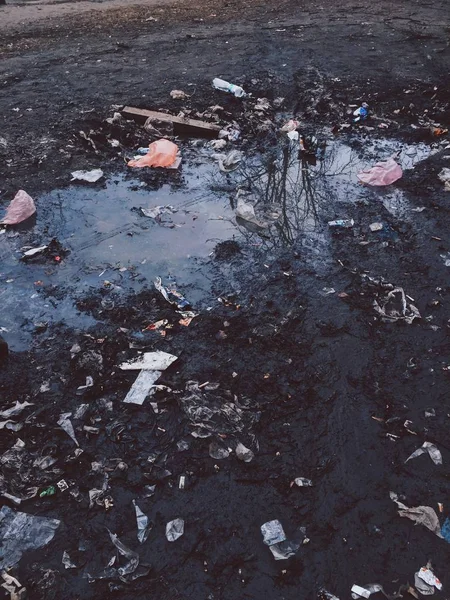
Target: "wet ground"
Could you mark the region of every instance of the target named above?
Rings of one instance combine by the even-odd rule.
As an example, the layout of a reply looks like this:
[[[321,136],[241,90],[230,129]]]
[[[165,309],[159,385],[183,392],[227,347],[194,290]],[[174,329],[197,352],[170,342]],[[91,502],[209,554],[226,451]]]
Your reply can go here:
[[[39,217],[23,225],[20,231],[4,231],[0,243],[2,262],[2,304],[4,308],[1,325],[12,350],[25,350],[35,331],[56,323],[78,328],[90,326],[95,322],[77,309],[77,299],[106,286],[138,292],[157,277],[174,279],[186,290],[194,304],[205,306],[215,300],[209,289],[208,264],[216,246],[220,241],[233,240],[270,252],[294,244],[300,234],[309,236],[323,248],[319,262],[331,256],[327,218],[351,216],[353,204],[365,199],[380,203],[380,211],[409,220],[413,213],[404,193],[396,189],[381,193],[365,188],[358,182],[357,173],[378,160],[397,153],[399,162],[406,171],[428,156],[431,150],[426,144],[407,145],[393,141],[374,142],[366,137],[349,137],[347,144],[323,133],[323,148],[315,165],[302,161],[297,144],[283,144],[265,154],[251,153],[245,156],[237,170],[229,174],[221,174],[211,146],[204,144],[193,149],[187,145],[182,169],[164,175],[157,185],[133,177],[130,170],[109,176],[96,184],[73,184],[41,196],[37,202]],[[246,192],[267,226],[263,232],[255,233],[254,228],[234,217],[237,189]],[[49,243],[53,239],[57,239],[68,256],[47,259],[39,254],[32,258],[23,258],[26,251]],[[150,209],[159,206],[166,211],[154,218],[145,216],[141,209]],[[380,236],[388,239],[396,234],[387,228]]]
[[[159,6],[102,6],[102,20],[82,3],[32,5],[49,15],[66,5],[58,23],[7,13],[11,30],[0,44],[3,122],[0,137],[1,208],[22,188],[33,196],[38,211],[31,221],[0,234],[0,328],[11,352],[0,366],[1,412],[19,401],[33,403],[4,423],[0,440],[0,490],[5,508],[60,521],[53,539],[37,550],[27,550],[12,571],[33,598],[210,598],[321,598],[321,587],[343,600],[351,597],[351,585],[382,584],[374,599],[414,598],[415,573],[430,561],[444,588],[435,597],[448,598],[450,545],[447,540],[399,515],[391,491],[408,507],[430,506],[440,529],[449,516],[449,377],[448,194],[438,176],[450,153],[448,134],[434,135],[434,127],[449,127],[449,98],[442,81],[448,61],[445,6],[437,1],[427,5],[344,4],[330,7],[226,3]],[[183,158],[180,170],[130,169],[124,163],[150,138],[138,123],[107,121],[123,104],[180,112],[241,130],[241,137],[225,147],[243,152],[237,170],[223,174],[207,140],[177,138]],[[160,387],[139,406],[123,402],[139,372],[119,369],[120,363],[158,349],[179,357],[159,377]],[[404,171],[401,179],[386,188],[358,184],[357,172],[395,154]],[[278,518],[295,549],[289,559],[276,561],[261,534],[261,524]],[[278,129],[289,118],[298,118],[302,134],[317,136],[317,158],[306,160]],[[211,89],[211,77],[226,73],[253,95],[242,102]],[[157,277],[186,298],[190,306],[177,310],[152,284]],[[102,168],[105,176],[95,184],[71,182],[72,170]],[[443,464],[434,464],[427,454],[404,461],[427,440],[441,452]],[[235,217],[238,197],[253,205],[258,226]],[[351,128],[351,111],[364,100],[370,102],[371,118]],[[149,520],[148,539],[140,543],[133,499]],[[170,543],[165,535],[168,522],[184,519],[184,535]],[[24,251],[57,240],[49,253],[21,261]],[[267,97],[272,108],[279,96],[286,97],[280,109],[256,110],[258,98]],[[185,89],[192,97],[182,103],[168,97],[171,88]],[[0,548],[3,569],[9,562],[6,547],[18,538],[15,531]],[[405,308],[394,298],[387,297],[396,285],[404,289]],[[352,218],[352,228],[331,228],[327,221]],[[238,458],[241,443],[255,455],[249,463]],[[165,207],[157,219],[143,213],[158,206]],[[309,488],[294,484],[298,477],[312,480]],[[188,308],[197,316],[179,314]]]

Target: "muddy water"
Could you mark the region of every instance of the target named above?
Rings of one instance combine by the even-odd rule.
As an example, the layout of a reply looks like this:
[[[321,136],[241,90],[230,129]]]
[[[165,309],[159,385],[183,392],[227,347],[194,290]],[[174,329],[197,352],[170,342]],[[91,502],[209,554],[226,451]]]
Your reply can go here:
[[[356,176],[358,171],[397,152],[403,169],[411,168],[430,151],[426,145],[404,146],[394,142],[361,142],[349,145],[330,140],[314,166],[299,159],[297,148],[291,145],[262,155],[246,156],[238,169],[230,174],[221,173],[206,148],[188,150],[180,172],[168,172],[158,186],[145,181],[142,173],[136,172],[134,179],[120,172],[95,185],[72,184],[37,198],[37,223],[18,231],[10,230],[0,236],[0,296],[3,308],[0,323],[1,330],[14,350],[24,349],[29,343],[31,334],[51,323],[61,321],[70,327],[85,329],[96,321],[76,310],[75,302],[84,295],[105,285],[115,286],[117,290],[140,290],[159,275],[166,281],[175,281],[194,304],[206,306],[212,302],[207,264],[216,244],[221,241],[231,239],[270,251],[293,243],[301,233],[304,243],[315,249],[317,260],[323,261],[329,254],[327,219],[352,217],[352,204],[360,200],[379,202],[396,216],[407,218],[410,207],[401,192],[393,188],[377,190],[360,186]],[[234,216],[235,192],[240,187],[268,227],[262,232],[256,233],[237,223]],[[53,238],[58,239],[71,253],[59,263],[39,258],[27,263],[21,262],[22,248],[41,246]],[[143,215],[141,209],[150,209],[156,206],[169,207],[158,221]]]

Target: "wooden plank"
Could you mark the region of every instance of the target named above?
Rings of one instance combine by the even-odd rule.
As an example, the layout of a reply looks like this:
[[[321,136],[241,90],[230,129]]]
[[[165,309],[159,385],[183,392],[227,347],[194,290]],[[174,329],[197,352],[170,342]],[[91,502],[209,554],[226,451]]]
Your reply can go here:
[[[160,112],[126,106],[122,111],[123,117],[135,120],[144,123],[148,118],[157,119],[161,121],[173,123],[175,134],[197,135],[201,137],[217,137],[218,133],[222,128],[217,125],[198,120],[187,118],[183,118]]]

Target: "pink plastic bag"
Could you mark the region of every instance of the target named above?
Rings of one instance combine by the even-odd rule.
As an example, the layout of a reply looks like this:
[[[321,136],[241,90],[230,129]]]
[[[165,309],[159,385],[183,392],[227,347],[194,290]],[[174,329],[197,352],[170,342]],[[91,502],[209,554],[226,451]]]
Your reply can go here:
[[[144,156],[136,160],[132,160],[128,162],[128,166],[133,167],[168,167],[174,164],[176,160],[178,149],[177,145],[166,139],[161,139],[150,144],[148,153]]]
[[[2,224],[13,225],[20,223],[27,219],[37,211],[33,200],[24,190],[19,190],[7,209],[4,219],[2,220]]]
[[[392,157],[386,161],[382,161],[375,164],[375,166],[367,170],[361,171],[358,175],[358,179],[363,183],[374,186],[384,186],[389,185],[396,181],[402,177],[402,169]]]

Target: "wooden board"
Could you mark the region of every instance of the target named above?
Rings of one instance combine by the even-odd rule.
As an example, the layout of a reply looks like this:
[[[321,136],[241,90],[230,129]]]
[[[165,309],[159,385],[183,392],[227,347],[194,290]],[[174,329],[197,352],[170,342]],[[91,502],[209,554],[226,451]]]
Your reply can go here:
[[[144,123],[148,118],[157,119],[161,121],[173,123],[175,134],[184,134],[212,138],[217,137],[221,128],[217,125],[189,118],[183,118],[160,112],[126,106],[122,111],[122,115],[126,118],[132,119]]]

